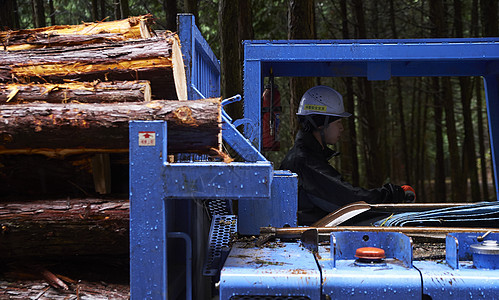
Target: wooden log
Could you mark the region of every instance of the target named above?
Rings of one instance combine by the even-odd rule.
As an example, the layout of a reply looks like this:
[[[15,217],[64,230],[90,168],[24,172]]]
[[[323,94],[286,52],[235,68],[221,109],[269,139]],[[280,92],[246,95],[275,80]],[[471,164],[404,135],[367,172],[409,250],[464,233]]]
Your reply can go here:
[[[131,17],[121,20],[106,22],[85,23],[80,25],[59,25],[41,28],[11,31],[0,31],[0,41],[3,46],[3,50],[13,51],[34,49],[38,48],[47,47],[75,45],[103,42],[112,42],[130,39],[149,38],[154,36],[154,32],[149,28],[153,23],[153,16],[149,14],[144,16]]]
[[[185,71],[180,51],[178,37],[172,33],[166,36],[141,40],[131,40],[118,42],[110,44],[88,44],[65,47],[56,47],[17,51],[0,51],[0,81],[7,82],[44,82],[61,83],[65,80],[92,81],[110,81],[150,80],[154,99],[176,99],[183,100],[187,99],[186,92]]]
[[[81,148],[92,149],[128,149],[129,145],[128,128],[128,122],[132,120],[164,120],[168,122],[168,151],[174,153],[185,152],[210,153],[212,148],[221,150],[221,135],[220,98],[189,101],[175,101],[161,100],[139,103],[69,104],[34,103],[28,104],[6,105],[0,106],[0,154],[13,153],[11,149],[77,149]]]
[[[0,203],[0,252],[3,258],[29,256],[47,256],[124,254],[128,253],[129,241],[129,200],[76,199],[70,200],[55,200],[24,202],[16,202]]]
[[[149,81],[128,81],[126,82],[76,82],[57,84],[51,84],[47,83],[43,84],[4,84],[0,83],[0,104],[17,104],[27,102],[42,101],[52,103],[60,103],[77,102],[84,103],[107,102],[126,102],[151,101],[151,90]]]

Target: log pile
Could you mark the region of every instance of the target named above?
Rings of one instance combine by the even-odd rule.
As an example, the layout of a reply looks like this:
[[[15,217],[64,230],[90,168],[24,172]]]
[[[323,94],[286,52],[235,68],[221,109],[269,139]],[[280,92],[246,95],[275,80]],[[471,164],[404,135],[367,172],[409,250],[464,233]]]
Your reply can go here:
[[[149,15],[112,22],[88,23],[76,26],[57,26],[28,30],[0,32],[0,165],[0,251],[3,259],[31,256],[66,255],[128,254],[128,122],[132,120],[166,120],[168,124],[168,153],[192,152],[218,154],[221,148],[220,99],[188,101],[184,66],[178,37],[169,31],[159,37],[149,28],[154,19]]]
[[[75,26],[55,26],[38,29],[0,32],[0,39],[4,49],[0,53],[0,83],[63,83],[67,81],[90,82],[97,80],[102,81],[117,81],[146,80],[150,81],[154,99],[172,99],[186,100],[186,94],[185,71],[177,35],[168,31],[159,36],[155,36],[154,32],[148,28],[152,20],[152,16],[148,15],[114,22],[91,23]]]

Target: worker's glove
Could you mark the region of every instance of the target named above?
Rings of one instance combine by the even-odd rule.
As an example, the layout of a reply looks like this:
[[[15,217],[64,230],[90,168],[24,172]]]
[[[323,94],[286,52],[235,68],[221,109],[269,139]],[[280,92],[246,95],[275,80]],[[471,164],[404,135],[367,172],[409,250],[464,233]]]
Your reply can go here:
[[[407,185],[402,185],[401,187],[404,191],[405,192],[404,199],[404,203],[414,203],[416,199],[416,195],[415,191],[411,186]]]
[[[402,188],[401,186],[395,185],[390,183],[386,183],[381,189],[381,190],[386,192],[385,196],[384,197],[380,202],[381,203],[404,203],[405,201],[405,192]]]

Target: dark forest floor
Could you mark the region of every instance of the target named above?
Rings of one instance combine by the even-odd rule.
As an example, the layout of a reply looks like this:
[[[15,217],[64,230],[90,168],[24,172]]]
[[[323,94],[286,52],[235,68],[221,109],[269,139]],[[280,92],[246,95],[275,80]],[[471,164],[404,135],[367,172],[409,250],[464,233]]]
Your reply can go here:
[[[0,262],[0,299],[53,299],[57,300],[68,299],[96,300],[105,299],[129,299],[130,297],[128,257],[72,257],[68,258],[35,259],[27,258]]]

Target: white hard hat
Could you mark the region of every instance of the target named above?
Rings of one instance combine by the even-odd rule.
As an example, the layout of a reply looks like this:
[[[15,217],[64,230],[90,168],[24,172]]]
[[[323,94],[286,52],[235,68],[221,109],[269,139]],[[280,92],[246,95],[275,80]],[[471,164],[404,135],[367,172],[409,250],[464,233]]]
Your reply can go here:
[[[347,117],[351,116],[351,113],[345,112],[343,102],[342,95],[335,90],[327,86],[315,86],[306,91],[302,97],[299,106],[297,115],[305,116],[314,114],[323,115],[342,117]]]

